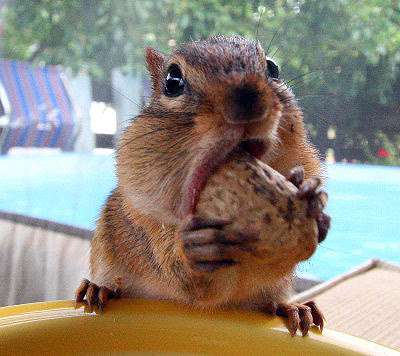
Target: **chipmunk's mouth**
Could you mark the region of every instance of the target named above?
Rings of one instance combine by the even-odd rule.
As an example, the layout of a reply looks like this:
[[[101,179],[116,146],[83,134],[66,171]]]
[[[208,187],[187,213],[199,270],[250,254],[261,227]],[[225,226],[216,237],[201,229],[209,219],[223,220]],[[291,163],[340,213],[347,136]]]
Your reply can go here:
[[[204,155],[198,160],[197,164],[195,164],[184,185],[182,193],[182,198],[180,210],[181,219],[190,214],[194,214],[196,210],[196,206],[200,196],[200,194],[206,185],[208,179],[217,169],[220,165],[227,161],[232,153],[238,149],[244,150],[259,160],[267,150],[267,145],[265,141],[260,139],[254,139],[238,140],[232,139],[234,140],[223,140],[213,147],[206,151]]]
[[[260,139],[247,139],[249,140],[240,141],[238,145],[238,147],[247,152],[251,155],[258,159],[260,159],[266,151],[266,142]]]

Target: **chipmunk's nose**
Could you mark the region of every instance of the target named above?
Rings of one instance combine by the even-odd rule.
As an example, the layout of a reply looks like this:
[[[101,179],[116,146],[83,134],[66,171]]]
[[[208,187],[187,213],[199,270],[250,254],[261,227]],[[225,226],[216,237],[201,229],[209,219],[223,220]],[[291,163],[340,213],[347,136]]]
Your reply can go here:
[[[263,119],[266,109],[264,100],[262,100],[263,94],[257,86],[252,84],[243,84],[232,89],[227,95],[227,104],[225,114],[226,121],[233,123],[242,123],[251,122]]]

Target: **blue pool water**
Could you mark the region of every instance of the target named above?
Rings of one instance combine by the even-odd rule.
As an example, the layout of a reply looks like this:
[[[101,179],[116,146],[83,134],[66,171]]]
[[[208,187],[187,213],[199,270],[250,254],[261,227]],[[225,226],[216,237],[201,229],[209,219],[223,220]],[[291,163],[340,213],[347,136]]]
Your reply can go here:
[[[313,257],[299,266],[298,273],[303,276],[324,280],[335,276],[371,258],[379,258],[396,263],[400,263],[400,225],[398,221],[400,216],[400,167],[388,167],[342,164],[328,165],[328,179],[326,187],[329,193],[328,212],[332,217],[332,227],[326,240],[321,244]],[[0,157],[0,210],[15,212],[87,228],[93,229],[101,208],[107,196],[116,184],[114,156],[110,155],[101,155],[64,153],[42,156],[26,156]]]

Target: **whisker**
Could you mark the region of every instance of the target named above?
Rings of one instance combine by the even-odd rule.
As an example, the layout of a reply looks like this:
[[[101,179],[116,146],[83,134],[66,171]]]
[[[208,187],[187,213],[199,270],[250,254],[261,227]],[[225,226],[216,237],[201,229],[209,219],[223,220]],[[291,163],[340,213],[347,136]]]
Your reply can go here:
[[[335,98],[339,97],[339,95],[331,93],[308,93],[300,95],[297,98],[298,100],[301,99],[308,97],[331,97]]]
[[[283,24],[281,24],[276,30],[273,35],[267,47],[266,52],[268,54],[270,48],[276,36],[283,26]]]
[[[263,9],[262,10],[264,11],[258,11],[259,15],[260,13],[256,26],[256,40],[255,38],[256,44],[259,40],[259,29],[261,21],[261,18],[262,16],[265,11],[265,7],[259,7],[259,10]]]
[[[299,75],[287,81],[286,80],[286,84],[289,84],[294,81],[299,79],[303,78],[312,74],[315,74],[324,70],[325,69],[315,69],[317,70],[310,71]]]
[[[125,147],[126,146],[130,144],[135,140],[137,140],[142,138],[160,131],[167,130],[169,130],[166,128],[157,128],[138,136],[136,136],[132,138],[133,139],[126,142],[120,146],[119,147],[120,149]],[[121,140],[120,142],[122,142]]]
[[[306,88],[309,83],[310,82],[305,82],[301,81],[303,82],[299,82],[292,86],[290,86],[290,88],[293,92],[297,92],[301,89]]]
[[[348,255],[352,254],[352,252],[348,250],[343,250],[330,247],[326,246],[322,244],[320,244],[318,248],[324,248],[324,249],[339,253],[343,254],[347,254]]]
[[[276,59],[274,58],[277,52],[278,52],[280,48],[279,45],[275,51],[271,56],[272,59]]]
[[[140,104],[136,102],[123,93],[117,89],[110,85],[111,89],[113,90],[120,95],[129,101],[133,104],[137,106],[140,109],[142,109],[144,105],[142,104]]]

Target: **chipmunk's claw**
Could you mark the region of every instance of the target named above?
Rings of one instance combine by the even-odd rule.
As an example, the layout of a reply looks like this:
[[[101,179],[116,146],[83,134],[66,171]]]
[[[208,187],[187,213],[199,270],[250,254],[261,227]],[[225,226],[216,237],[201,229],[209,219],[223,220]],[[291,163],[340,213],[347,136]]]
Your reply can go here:
[[[297,197],[301,199],[306,199],[308,202],[308,216],[316,219],[318,230],[318,242],[321,242],[325,239],[330,227],[330,222],[331,218],[322,211],[325,209],[328,198],[327,192],[318,190],[320,187],[322,182],[320,178],[314,177],[304,181],[304,167],[296,167],[291,170],[287,177],[287,179],[291,182],[298,188]]]
[[[304,169],[302,166],[298,166],[298,167],[293,168],[289,173],[287,177],[288,180],[292,183],[298,188],[300,187],[304,180],[304,176],[305,174]]]
[[[324,318],[323,314],[317,306],[315,302],[314,301],[310,301],[303,304],[311,308],[311,311],[313,319],[313,323],[317,326],[319,327],[321,333],[323,331],[324,323]]]
[[[90,283],[91,282],[87,279],[83,279],[81,283],[75,292],[75,296],[74,305],[75,308],[78,308],[80,302],[81,303],[82,303],[87,292],[88,287]]]
[[[322,180],[318,177],[311,177],[301,184],[297,193],[298,198],[303,199],[309,199],[311,198],[316,194],[317,190],[320,186],[322,184]]]
[[[101,313],[107,305],[109,301],[107,300],[120,298],[121,294],[120,284],[120,280],[116,278],[116,287],[112,290],[105,286],[99,286],[93,283],[84,278],[75,293],[74,305],[76,309],[79,305],[79,303],[86,302],[88,306],[88,310],[91,314],[93,311],[96,305]]]
[[[330,227],[330,223],[331,219],[330,216],[322,212],[318,218],[317,219],[317,225],[319,234],[318,235],[318,241],[319,243],[323,241],[325,239],[327,234]]]
[[[178,233],[182,241],[183,249],[188,263],[191,269],[197,272],[212,272],[219,269],[235,265],[243,252],[253,251],[256,249],[255,244],[258,240],[257,237],[247,233],[236,231],[226,231],[224,228],[232,222],[219,219],[206,219],[192,215],[187,217],[179,229]]]
[[[319,327],[319,328],[322,333],[324,322],[323,323],[324,318],[323,315],[314,302],[311,301],[303,304],[295,303],[286,304],[286,303],[273,304],[269,304],[266,310],[270,314],[282,316],[287,317],[289,326],[288,326],[290,334],[293,336],[295,335],[298,329],[300,329],[302,336],[306,336],[310,328],[313,324]]]

